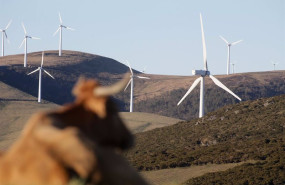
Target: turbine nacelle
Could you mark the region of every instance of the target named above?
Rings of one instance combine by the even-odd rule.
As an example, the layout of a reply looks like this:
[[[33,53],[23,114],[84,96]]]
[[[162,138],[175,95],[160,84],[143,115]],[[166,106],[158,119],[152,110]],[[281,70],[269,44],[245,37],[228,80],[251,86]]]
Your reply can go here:
[[[208,76],[210,75],[210,71],[202,70],[192,70],[192,74],[195,75],[199,75],[203,77]]]

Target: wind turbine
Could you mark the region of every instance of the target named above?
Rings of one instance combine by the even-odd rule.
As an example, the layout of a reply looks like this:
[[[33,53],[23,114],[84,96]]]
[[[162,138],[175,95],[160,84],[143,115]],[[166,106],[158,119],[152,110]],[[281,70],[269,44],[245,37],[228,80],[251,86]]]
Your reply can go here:
[[[271,62],[273,66],[273,70],[275,71],[275,66],[279,64],[280,63],[278,63],[271,61]]]
[[[6,31],[9,27],[12,21],[13,20],[10,20],[6,27],[4,29],[0,29],[0,30],[2,33],[2,56],[4,56],[4,34],[6,38],[8,43],[9,43],[9,42]]]
[[[235,72],[234,67],[236,63],[231,63],[232,65],[232,72],[234,75]]]
[[[224,37],[220,36],[221,39],[227,44],[228,48],[228,52],[227,67],[227,75],[229,75],[230,71],[230,47],[237,44],[243,40],[241,40],[231,43],[229,43]]]
[[[207,60],[206,46],[202,20],[202,16],[200,13],[200,18],[202,37],[203,53],[204,69],[202,70],[192,70],[192,74],[195,75],[199,75],[200,77],[196,79],[192,85],[186,93],[178,103],[177,106],[185,99],[198,84],[200,81],[200,99],[199,118],[200,118],[204,116],[204,78],[207,76],[209,76],[213,81],[216,85],[228,92],[241,101],[241,99],[224,85],[217,79],[212,75],[210,75],[210,71],[208,71]]]
[[[24,61],[24,67],[26,67],[27,63],[27,40],[28,38],[33,39],[39,39],[41,38],[34,37],[27,35],[27,32],[25,27],[23,23],[22,22],[22,26],[24,30],[25,36],[25,37],[22,42],[20,46],[19,47],[20,49],[25,42],[25,46]]]
[[[59,12],[59,17],[60,23],[59,27],[53,35],[54,36],[56,35],[58,31],[60,31],[59,36],[59,56],[61,56],[62,50],[62,28],[65,28],[70,30],[74,30],[74,29],[63,25],[62,19],[60,14]]]
[[[29,75],[38,71],[39,71],[39,80],[38,95],[38,102],[41,102],[41,85],[42,75],[42,71],[43,71],[52,78],[55,79],[51,74],[46,71],[43,67],[44,52],[42,52],[42,57],[41,66],[37,69],[33,71],[28,74]]]
[[[131,83],[130,101],[130,112],[133,112],[133,93],[134,81],[134,77],[142,79],[149,79],[151,78],[140,76],[134,75],[131,67],[129,63],[128,61],[127,63],[131,73],[130,79],[124,90],[125,92],[126,90]]]

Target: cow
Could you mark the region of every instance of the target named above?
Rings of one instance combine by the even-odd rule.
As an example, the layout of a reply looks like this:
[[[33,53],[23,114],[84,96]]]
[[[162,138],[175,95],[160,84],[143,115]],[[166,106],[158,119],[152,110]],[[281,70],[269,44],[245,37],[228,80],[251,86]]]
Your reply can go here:
[[[80,78],[72,91],[76,98],[74,102],[52,111],[48,112],[37,113],[29,119],[18,140],[5,152],[1,155],[0,162],[0,184],[27,185],[65,185],[75,176],[85,180],[90,184],[116,184],[116,182],[121,182],[121,184],[147,184],[128,164],[121,156],[117,154],[117,151],[127,149],[133,145],[133,136],[125,126],[119,115],[115,105],[110,96],[120,91],[125,87],[129,80],[129,74],[126,74],[125,78],[113,85],[105,87],[101,86],[96,80]],[[120,174],[120,168],[125,170],[125,175]],[[122,179],[117,181],[111,179],[115,176]],[[127,175],[128,170],[132,176]],[[115,170],[112,166],[116,166]]]

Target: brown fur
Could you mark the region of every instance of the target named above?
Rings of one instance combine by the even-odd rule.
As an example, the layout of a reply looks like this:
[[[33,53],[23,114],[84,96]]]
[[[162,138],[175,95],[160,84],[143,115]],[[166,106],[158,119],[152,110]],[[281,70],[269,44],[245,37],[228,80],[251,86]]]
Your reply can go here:
[[[52,112],[35,114],[27,123],[20,137],[11,147],[8,151],[1,155],[0,166],[0,184],[29,185],[37,184],[38,185],[60,185],[67,184],[71,177],[70,171],[73,171],[82,178],[92,178],[92,183],[95,184],[101,180],[102,176],[98,169],[98,161],[95,148],[100,148],[100,146],[106,146],[124,149],[130,147],[133,142],[132,136],[126,128],[121,120],[115,107],[109,97],[98,97],[94,96],[93,90],[100,85],[96,81],[81,79],[76,85],[73,92],[76,96],[75,102]]]

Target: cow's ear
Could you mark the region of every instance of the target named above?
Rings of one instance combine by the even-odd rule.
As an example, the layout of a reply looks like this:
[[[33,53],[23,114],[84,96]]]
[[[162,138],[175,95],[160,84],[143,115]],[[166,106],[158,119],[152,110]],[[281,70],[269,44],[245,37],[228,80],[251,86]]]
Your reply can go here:
[[[80,94],[82,87],[84,83],[85,81],[86,83],[86,79],[82,76],[80,76],[73,88],[72,91],[72,93],[74,96],[78,96],[76,95]]]

